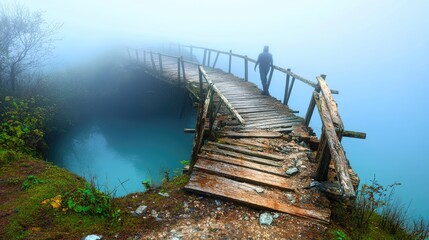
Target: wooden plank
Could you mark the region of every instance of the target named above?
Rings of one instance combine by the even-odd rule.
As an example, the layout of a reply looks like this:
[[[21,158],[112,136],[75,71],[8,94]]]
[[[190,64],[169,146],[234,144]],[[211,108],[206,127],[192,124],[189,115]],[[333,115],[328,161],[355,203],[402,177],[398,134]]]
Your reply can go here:
[[[198,159],[197,163],[195,164],[194,168],[208,172],[214,174],[245,182],[267,186],[272,187],[279,189],[293,191],[301,185],[291,179],[284,177],[255,170],[233,165],[220,162],[210,161],[202,159]]]
[[[241,114],[248,113],[254,113],[271,112],[276,112],[277,110],[278,109],[268,108],[251,108],[247,109],[240,109],[240,111],[237,111]]]
[[[269,189],[264,189],[263,193],[259,193],[255,190],[261,188],[257,186],[249,184],[245,184],[229,179],[211,175],[199,171],[192,174],[189,183],[185,186],[185,190],[211,195],[234,201],[254,207],[282,212],[292,215],[328,224],[330,220],[330,212],[328,209],[324,210],[313,210],[300,208],[289,203],[283,192]]]
[[[256,128],[265,129],[274,128],[283,127],[283,128],[287,127],[291,127],[295,125],[301,124],[303,122],[299,121],[295,121],[297,122],[288,122],[272,124],[263,124],[265,123],[250,125],[245,125],[244,129],[245,128]]]
[[[203,148],[204,154],[205,152],[209,152],[218,153],[227,156],[229,156],[245,160],[263,164],[271,166],[280,167],[284,166],[282,164],[273,160],[270,160],[262,158],[252,156],[227,150],[221,149],[218,148],[213,146],[205,145]]]
[[[199,159],[203,159],[217,161],[248,168],[260,171],[277,175],[282,176],[286,175],[284,169],[279,167],[269,166],[266,165],[253,162],[242,159],[230,157],[225,156],[217,154],[208,153],[206,154],[200,154]]]
[[[277,120],[292,120],[303,121],[303,119],[296,116],[277,115],[272,115],[270,116],[256,116],[252,117],[242,116],[247,120],[245,121],[249,124],[256,122],[264,121]],[[249,119],[246,119],[247,118]]]
[[[349,164],[347,160],[341,144],[339,140],[334,126],[330,117],[329,111],[324,100],[320,99],[324,96],[321,94],[314,92],[314,98],[316,102],[319,109],[320,116],[325,130],[326,136],[328,140],[328,144],[331,156],[334,161],[337,175],[339,181],[343,196],[348,197],[355,197],[355,192],[348,172]]]
[[[331,92],[325,80],[322,76],[319,76],[315,78],[318,80],[320,88],[326,102],[326,105],[328,109],[331,116],[332,121],[335,127],[339,129],[336,129],[341,132],[344,130],[344,126],[340,116],[339,113],[337,105],[335,101],[332,96]],[[341,134],[339,137],[341,141]]]
[[[286,124],[291,123],[302,122],[302,120],[298,119],[268,119],[264,120],[260,120],[251,122],[248,121],[246,125],[246,127],[256,126],[260,126],[276,124]]]
[[[282,134],[277,132],[265,131],[244,132],[243,132],[227,131],[222,131],[217,133],[222,137],[239,138],[278,138],[282,137]]]
[[[258,142],[258,141],[251,139],[240,139],[222,138],[218,138],[217,141],[219,143],[232,145],[241,146],[247,147],[245,146],[260,148],[265,149],[269,149],[270,147],[270,145]]]
[[[286,158],[285,157],[280,155],[268,153],[264,152],[254,151],[241,147],[231,146],[223,144],[211,142],[207,143],[210,145],[213,145],[219,148],[234,151],[239,153],[243,153],[248,155],[262,158],[266,159],[270,159],[278,161],[282,161]]]

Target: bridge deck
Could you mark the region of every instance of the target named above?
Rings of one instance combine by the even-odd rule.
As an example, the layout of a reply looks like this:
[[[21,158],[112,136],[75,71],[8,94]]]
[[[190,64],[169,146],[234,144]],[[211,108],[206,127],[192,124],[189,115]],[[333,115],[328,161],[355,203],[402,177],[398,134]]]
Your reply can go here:
[[[189,181],[185,188],[187,190],[238,202],[255,207],[284,212],[289,214],[327,223],[330,217],[329,202],[319,190],[314,188],[309,188],[316,171],[317,165],[314,161],[317,139],[310,136],[303,124],[303,119],[295,115],[284,105],[274,98],[262,95],[260,90],[253,83],[247,82],[231,74],[226,73],[218,69],[204,67],[209,78],[245,121],[244,126],[230,115],[224,106],[217,115],[214,127],[216,138],[207,141],[200,151]],[[174,84],[178,83],[178,70],[177,61],[164,59],[161,73],[159,61],[145,61],[144,66],[146,72]],[[198,89],[199,77],[198,66],[190,63],[184,63],[187,85]]]

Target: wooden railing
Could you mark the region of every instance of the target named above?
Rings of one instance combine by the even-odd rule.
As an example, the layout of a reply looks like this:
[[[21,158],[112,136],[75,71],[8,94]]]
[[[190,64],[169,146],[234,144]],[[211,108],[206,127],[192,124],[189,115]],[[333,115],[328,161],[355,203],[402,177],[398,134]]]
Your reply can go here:
[[[287,69],[272,65],[269,73],[268,82],[268,88],[270,86],[274,70],[285,74],[285,90],[283,100],[283,104],[287,105],[289,101],[295,81],[298,80],[314,88],[304,121],[305,126],[309,126],[314,110],[317,107],[322,123],[322,130],[318,149],[316,157],[318,164],[316,179],[321,182],[327,181],[329,166],[332,159],[334,162],[335,168],[340,187],[341,194],[345,197],[355,197],[355,191],[349,173],[349,163],[346,157],[341,143],[342,137],[351,137],[365,139],[367,135],[364,133],[344,130],[344,126],[338,111],[337,105],[331,94],[338,94],[338,90],[330,90],[325,80],[326,75],[321,75],[316,78],[317,82],[310,81]],[[244,75],[244,81],[248,81],[248,62],[257,63],[255,60],[244,55],[228,52],[202,47],[179,45],[179,52],[184,53],[180,48],[185,48],[189,49],[189,60],[184,60],[184,56],[173,56],[165,54],[143,51],[143,63],[147,66],[147,58],[150,58],[150,62],[151,70],[158,74],[162,74],[163,58],[167,57],[177,59],[177,76],[179,83],[186,82],[185,63],[198,66],[199,78],[199,94],[198,98],[200,103],[196,128],[194,137],[193,152],[190,168],[191,170],[196,161],[199,150],[202,146],[204,136],[207,132],[205,130],[205,125],[208,118],[209,124],[209,135],[212,131],[215,118],[221,106],[224,105],[230,112],[241,124],[245,124],[245,122],[224,96],[210,80],[202,66],[207,66],[215,68],[220,55],[226,55],[228,58],[228,72],[231,73],[232,61],[233,57],[243,59]],[[191,60],[195,58],[195,50],[203,50],[202,64]],[[157,57],[159,70],[156,66],[154,54]],[[212,54],[216,54],[213,63],[211,63],[211,58]],[[136,50],[136,59],[139,59],[139,51]]]

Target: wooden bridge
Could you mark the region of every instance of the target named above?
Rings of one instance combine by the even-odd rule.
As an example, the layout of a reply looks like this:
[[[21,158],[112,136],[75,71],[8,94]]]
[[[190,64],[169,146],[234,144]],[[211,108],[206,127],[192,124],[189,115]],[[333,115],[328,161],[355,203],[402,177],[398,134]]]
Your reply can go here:
[[[359,181],[346,158],[341,142],[342,137],[352,137],[365,138],[365,134],[345,130],[333,95],[339,91],[330,90],[323,75],[316,77],[317,82],[310,81],[286,69],[272,65],[268,80],[269,87],[275,70],[285,75],[285,88],[283,103],[272,97],[263,95],[256,85],[248,81],[249,77],[248,71],[249,63],[256,63],[254,59],[234,53],[199,47],[180,45],[177,54],[168,54],[139,50],[128,53],[133,63],[155,78],[186,88],[199,104],[197,123],[194,131],[194,141],[190,166],[191,178],[185,189],[191,191],[238,202],[255,207],[279,211],[321,222],[328,223],[330,218],[329,197],[342,198],[353,198]],[[300,81],[314,89],[305,118],[296,116],[294,111],[287,107],[295,81]],[[316,105],[323,125],[320,139],[314,136],[309,124]],[[244,79],[231,74],[233,59],[242,61],[244,70]],[[221,58],[228,67],[223,70],[215,68]],[[198,61],[198,55],[202,61]]]

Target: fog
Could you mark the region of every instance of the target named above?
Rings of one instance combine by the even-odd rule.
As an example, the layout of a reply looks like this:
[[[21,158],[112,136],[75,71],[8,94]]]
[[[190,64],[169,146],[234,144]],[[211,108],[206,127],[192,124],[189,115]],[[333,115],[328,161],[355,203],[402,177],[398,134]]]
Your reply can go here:
[[[48,67],[54,70],[72,64],[83,62],[113,47],[142,47],[155,44],[166,45],[173,43],[201,46],[238,53],[256,58],[264,45],[269,45],[276,65],[290,69],[300,75],[313,80],[320,74],[327,74],[327,82],[331,88],[339,90],[340,94],[335,96],[346,129],[367,132],[367,140],[344,139],[344,146],[351,164],[361,178],[361,183],[368,183],[375,174],[379,182],[386,185],[395,182],[403,183],[397,190],[397,195],[403,203],[411,203],[410,212],[414,215],[429,218],[429,203],[427,170],[429,166],[429,158],[426,153],[429,131],[426,125],[429,119],[427,104],[429,99],[427,94],[429,74],[427,70],[429,63],[429,1],[423,1],[272,1],[226,0],[210,1],[192,0],[170,1],[164,0],[150,1],[124,0],[118,1],[24,0],[19,2],[33,10],[43,10],[47,20],[64,23],[59,33],[55,53]],[[304,114],[311,94],[298,95],[294,91],[290,104],[292,108],[300,110],[300,115]],[[274,96],[282,99],[283,77],[275,77],[270,90]],[[310,124],[317,130],[321,127],[316,118]],[[257,76],[252,73],[251,80],[259,84]],[[8,5],[17,1],[2,0]],[[305,88],[302,84],[297,83],[296,88]]]

